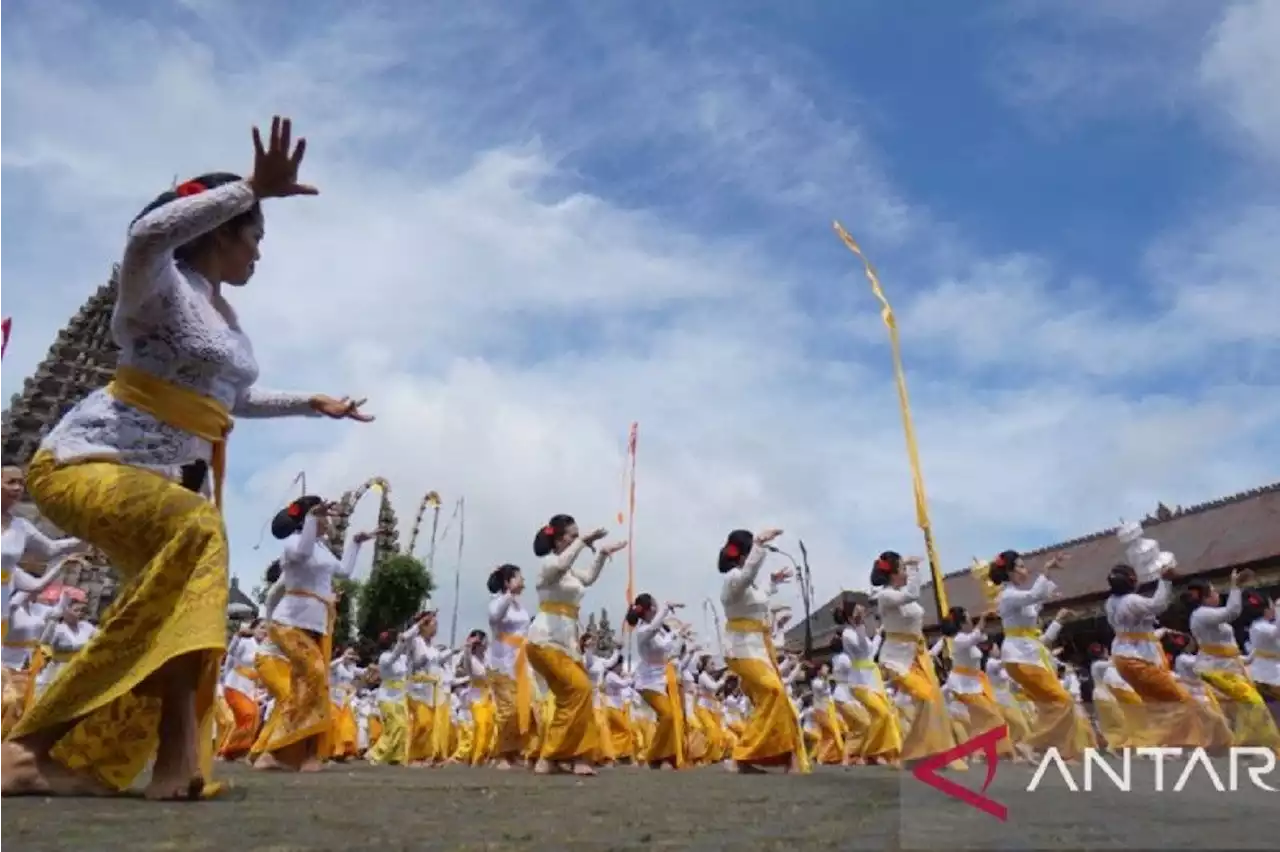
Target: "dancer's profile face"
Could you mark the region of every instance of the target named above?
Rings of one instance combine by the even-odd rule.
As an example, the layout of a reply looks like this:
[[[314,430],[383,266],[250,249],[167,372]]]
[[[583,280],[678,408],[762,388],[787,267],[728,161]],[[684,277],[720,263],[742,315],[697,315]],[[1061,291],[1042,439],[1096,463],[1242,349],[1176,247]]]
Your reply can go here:
[[[506,591],[511,594],[517,595],[523,592],[525,585],[521,571],[515,571],[506,583]]]
[[[577,524],[574,523],[567,526],[557,542],[556,550],[560,551],[564,549],[579,537],[579,529]]]
[[[21,500],[25,487],[25,478],[21,469],[14,467],[5,467],[0,482],[0,496],[3,500],[4,507],[8,508]]]
[[[228,231],[218,243],[225,282],[233,286],[243,286],[247,284],[254,272],[261,255],[260,248],[265,234],[263,220],[259,216],[256,220]]]

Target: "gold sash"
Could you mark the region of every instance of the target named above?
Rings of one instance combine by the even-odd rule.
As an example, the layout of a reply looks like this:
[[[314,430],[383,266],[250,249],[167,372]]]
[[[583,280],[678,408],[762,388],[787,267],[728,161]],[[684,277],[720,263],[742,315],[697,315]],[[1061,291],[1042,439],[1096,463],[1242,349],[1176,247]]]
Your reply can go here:
[[[221,509],[226,467],[226,441],[233,423],[229,410],[216,400],[170,382],[139,369],[121,364],[116,369],[112,380],[107,387],[108,392],[114,399],[148,414],[165,424],[210,442],[212,449],[210,466],[213,474],[215,504]]]
[[[499,642],[516,650],[516,656],[514,664],[514,675],[516,687],[515,700],[519,733],[524,737],[532,728],[533,683],[528,658],[525,636],[518,634],[498,634],[497,638]]]

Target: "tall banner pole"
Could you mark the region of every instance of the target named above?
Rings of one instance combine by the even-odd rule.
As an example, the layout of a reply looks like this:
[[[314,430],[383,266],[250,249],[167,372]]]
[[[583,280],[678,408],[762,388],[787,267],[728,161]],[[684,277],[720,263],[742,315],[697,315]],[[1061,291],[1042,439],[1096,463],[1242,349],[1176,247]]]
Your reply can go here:
[[[837,221],[832,223],[836,234],[861,262],[873,293],[881,305],[881,318],[889,333],[894,371],[911,471],[918,526],[922,532],[933,583],[935,601],[939,619],[944,618],[949,610],[940,561],[936,552],[928,511],[926,494],[910,407],[901,353],[899,333],[894,313],[884,293],[876,270],[851,235]]]
[[[627,577],[625,611],[629,611],[636,594],[634,579],[635,562],[634,555],[635,541],[634,526],[636,499],[636,465],[638,434],[638,422],[633,422],[630,426],[627,449],[628,456],[627,481]],[[630,625],[625,622],[623,628],[626,641],[626,661],[629,668],[631,660],[632,632]]]
[[[457,560],[455,571],[454,596],[451,618],[450,635],[450,648],[456,648],[457,626],[460,595],[460,582],[465,534],[465,497],[460,497],[457,506],[459,521]]]

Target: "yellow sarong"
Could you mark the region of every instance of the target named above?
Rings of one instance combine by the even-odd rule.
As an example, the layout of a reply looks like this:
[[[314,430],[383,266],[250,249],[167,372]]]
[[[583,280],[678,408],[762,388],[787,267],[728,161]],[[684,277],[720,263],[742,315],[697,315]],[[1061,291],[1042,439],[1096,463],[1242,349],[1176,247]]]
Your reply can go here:
[[[762,635],[769,662],[748,658],[726,658],[727,667],[739,678],[743,692],[751,703],[751,713],[732,755],[734,762],[752,765],[787,764],[794,758],[801,772],[810,772],[811,767],[797,714],[791,703],[779,671],[770,628],[765,623],[746,619],[729,619],[724,627],[730,632]]]
[[[98,631],[26,713],[9,736],[17,738],[72,724],[50,755],[72,771],[82,771],[121,791],[130,786],[156,752],[160,700],[137,689],[168,662],[192,653],[200,655],[196,705],[201,776],[212,795],[213,722],[220,661],[225,650],[228,583],[227,541],[220,511],[207,500],[155,472],[110,461],[88,460],[60,465],[49,451],[40,451],[27,468],[27,488],[42,514],[59,528],[100,548],[122,579],[118,595],[101,619]],[[185,411],[192,394],[160,382],[167,390],[152,394],[148,410],[163,421],[196,434],[208,434],[202,419],[230,422],[224,410],[214,411],[198,396],[200,412]],[[121,382],[131,371],[117,372],[116,391],[130,386]]]

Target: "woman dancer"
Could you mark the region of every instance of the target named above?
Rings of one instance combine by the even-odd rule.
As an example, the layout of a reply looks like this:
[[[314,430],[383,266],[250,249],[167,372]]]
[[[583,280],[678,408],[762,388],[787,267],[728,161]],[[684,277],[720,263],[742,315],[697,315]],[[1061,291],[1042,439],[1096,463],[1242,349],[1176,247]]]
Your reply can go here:
[[[843,765],[846,761],[846,744],[833,695],[830,678],[830,667],[825,664],[811,664],[809,668],[811,697],[814,720],[819,734],[819,739],[815,753],[815,762],[825,765]]]
[[[1280,754],[1280,732],[1260,693],[1251,680],[1240,653],[1232,624],[1243,612],[1242,573],[1234,570],[1230,578],[1230,588],[1225,604],[1221,596],[1207,580],[1198,578],[1191,581],[1181,597],[1190,614],[1189,621],[1190,632],[1198,647],[1194,665],[1198,676],[1215,690],[1232,725],[1234,744],[1238,746],[1271,748]]]
[[[1141,730],[1145,731],[1149,744],[1154,746],[1193,748],[1206,745],[1207,740],[1191,695],[1172,673],[1156,633],[1156,620],[1168,607],[1172,599],[1172,579],[1176,574],[1172,563],[1163,568],[1155,593],[1149,597],[1139,594],[1137,573],[1131,566],[1120,564],[1112,568],[1108,576],[1110,595],[1105,604],[1108,621],[1115,635],[1111,653],[1112,662],[1121,676],[1142,700]]]
[[[1112,752],[1119,752],[1138,745],[1130,729],[1129,718],[1125,714],[1125,706],[1113,685],[1117,679],[1122,682],[1112,665],[1106,647],[1099,643],[1092,643],[1088,649],[1090,664],[1090,676],[1093,683],[1092,702],[1096,712],[1099,726],[1106,748]],[[1124,690],[1132,694],[1125,683]],[[1133,695],[1139,705],[1142,700]]]
[[[780,529],[767,529],[756,535],[746,530],[735,530],[729,534],[718,555],[718,570],[723,577],[721,603],[725,618],[724,652],[728,668],[737,676],[741,689],[751,703],[751,713],[732,755],[731,771],[742,773],[760,773],[767,766],[780,766],[789,771],[793,768],[807,772],[809,764],[797,715],[791,704],[778,664],[769,621],[769,595],[756,587],[756,581],[768,554],[766,545],[782,534]],[[783,571],[773,576],[776,582],[788,579],[790,573]]]
[[[219,665],[226,644],[227,542],[219,505],[202,495],[211,468],[213,494],[219,503],[232,413],[246,417],[320,414],[369,421],[352,399],[267,393],[253,388],[258,372],[251,346],[220,287],[245,285],[254,269],[263,232],[260,199],[316,194],[296,179],[306,144],[293,145],[290,121],[273,119],[269,145],[264,148],[255,129],[254,169],[248,180],[224,173],[204,175],[156,198],[132,224],[120,266],[112,333],[122,349],[113,382],[79,402],[48,435],[28,468],[28,488],[44,517],[102,550],[122,578],[121,593],[101,622],[99,633],[15,728],[3,751],[3,794],[76,794],[125,789],[155,754],[148,799],[199,798],[212,773],[212,725]]]
[[[276,695],[274,709],[253,749],[257,770],[318,771],[329,753],[332,724],[329,671],[336,606],[333,589],[333,578],[351,576],[362,543],[374,537],[371,532],[356,533],[340,561],[324,542],[334,506],[311,494],[294,501],[272,520],[272,535],[284,541],[280,578],[268,595],[268,633],[273,645],[289,663],[289,690]]]
[[[489,686],[485,661],[488,642],[486,631],[477,629],[471,631],[467,638],[461,664],[462,673],[468,678],[469,686],[464,700],[469,709],[473,727],[472,744],[469,754],[459,755],[459,760],[474,766],[484,766],[490,758],[495,741],[495,709]]]
[[[35,698],[35,678],[43,661],[41,643],[46,631],[61,615],[61,610],[36,601],[38,591],[17,591],[8,601],[7,632],[0,654],[0,661],[3,665],[3,735],[7,736]],[[44,581],[61,575],[65,562],[79,561],[80,557],[72,555],[63,557],[50,565],[35,585],[45,587]]]
[[[953,664],[945,685],[950,688],[955,700],[965,706],[967,719],[964,742],[1004,725],[1004,719],[992,686],[988,680],[983,667],[984,648],[989,641],[985,632],[987,613],[982,614],[975,622],[963,607],[952,607],[941,623],[941,635],[952,638],[952,654]],[[1014,744],[1007,734],[997,744],[997,754],[1002,757],[1014,757]]]
[[[591,758],[596,765],[608,765],[614,762],[615,756],[612,751],[612,742],[607,735],[608,729],[605,711],[604,688],[605,674],[614,664],[622,659],[621,651],[617,649],[608,657],[597,654],[597,638],[590,632],[586,632],[580,637],[579,648],[592,686],[593,698],[593,711],[597,728],[601,733],[598,750]]]
[[[451,756],[448,750],[450,728],[448,691],[452,686],[456,661],[450,653],[437,648],[432,644],[438,629],[438,614],[432,609],[419,614],[409,631],[407,652],[409,671],[406,697],[409,722],[408,764],[416,767],[441,765]]]
[[[723,723],[723,713],[719,697],[729,676],[727,668],[715,673],[711,670],[712,659],[709,653],[704,652],[700,655],[697,670],[696,706],[695,712],[700,722],[706,741],[705,763],[717,763],[727,760],[729,756],[729,738]]]
[[[1166,655],[1170,667],[1178,681],[1194,699],[1191,705],[1199,720],[1205,739],[1204,748],[1214,754],[1222,754],[1232,746],[1233,740],[1231,726],[1215,694],[1197,672],[1197,652],[1194,639],[1182,633],[1162,628],[1156,631]]]
[[[1276,604],[1253,589],[1244,594],[1241,620],[1247,627],[1249,639],[1250,655],[1248,666],[1250,678],[1266,702],[1275,720],[1280,724],[1280,628],[1276,621]]]
[[[606,734],[610,741],[611,751],[616,763],[626,765],[631,764],[636,753],[634,733],[629,710],[633,680],[624,673],[624,664],[620,654],[606,673],[604,681],[605,713],[607,730]]]
[[[218,756],[225,761],[235,761],[247,755],[254,743],[258,732],[259,708],[257,697],[259,690],[259,677],[255,664],[260,645],[268,639],[265,621],[257,620],[241,627],[228,646],[222,679],[223,695],[232,715],[232,724],[219,743]]]
[[[57,605],[49,614],[36,654],[41,659],[32,665],[32,673],[35,678],[34,697],[38,698],[54,682],[74,656],[82,649],[97,631],[93,625],[83,620],[85,609],[84,601],[75,599],[71,588],[64,588]]]
[[[335,762],[344,762],[357,756],[359,752],[359,740],[358,727],[353,704],[357,680],[364,674],[364,669],[358,665],[359,657],[355,647],[346,647],[331,661],[329,673],[331,712],[331,746],[328,757]]]
[[[984,665],[984,670],[991,685],[1000,708],[1002,717],[1009,729],[1009,735],[1019,755],[1029,755],[1030,748],[1025,745],[1030,736],[1031,729],[1026,710],[1013,691],[1016,687],[1004,668],[1002,658],[1002,647],[998,644],[993,643],[989,646],[987,659]]]
[[[642,757],[643,762],[651,769],[677,769],[685,767],[685,710],[676,669],[683,642],[664,622],[682,605],[669,602],[659,609],[652,595],[644,593],[636,597],[626,616],[626,621],[632,628],[636,643],[637,666],[634,679],[636,689],[655,717],[653,729]]]
[[[41,592],[58,578],[66,564],[65,558],[85,546],[76,538],[66,538],[54,541],[43,535],[32,523],[12,513],[25,491],[25,479],[21,468],[6,466],[0,470],[0,520],[3,524],[3,534],[0,538],[0,556],[2,560],[3,598],[0,602],[0,616],[3,620],[0,630],[0,637],[7,637],[11,597],[16,592],[26,593],[33,602]],[[37,577],[22,569],[19,564],[27,558],[34,558],[46,563],[46,570]]]
[[[535,731],[533,724],[533,678],[525,645],[531,617],[521,605],[520,596],[524,590],[524,578],[519,568],[511,564],[504,564],[495,569],[488,578],[488,588],[492,596],[489,605],[488,620],[493,639],[489,646],[488,675],[495,708],[496,743],[495,750],[495,768],[507,771],[523,758]]]
[[[903,559],[897,552],[885,551],[876,559],[871,574],[871,599],[877,603],[884,632],[880,650],[880,662],[897,689],[901,700],[906,702],[910,719],[902,745],[901,760],[914,761],[955,747],[954,736],[935,670],[923,633],[924,610],[919,601],[921,582],[918,559]],[[958,769],[966,765],[957,761],[953,766]]]
[[[410,665],[408,658],[409,641],[416,630],[419,620],[401,637],[392,630],[380,634],[378,644],[381,652],[377,664],[379,683],[376,694],[376,700],[381,729],[376,742],[369,750],[367,757],[369,763],[375,765],[403,765],[409,761],[410,728],[406,694],[406,688]]]
[[[1000,590],[996,600],[996,608],[1003,625],[1004,637],[1001,654],[1004,670],[1022,689],[1034,705],[1036,711],[1031,734],[1026,744],[1038,752],[1054,747],[1064,760],[1080,759],[1082,742],[1075,702],[1057,678],[1056,665],[1039,624],[1042,606],[1056,593],[1057,587],[1044,572],[1033,577],[1017,551],[1007,550],[992,560],[989,578]],[[1046,561],[1043,571],[1056,570],[1063,561],[1055,555]],[[1061,629],[1060,620],[1049,640]]]
[[[587,588],[596,582],[607,558],[627,546],[625,541],[601,548],[588,571],[573,571],[574,563],[585,547],[592,546],[605,537],[606,531],[600,528],[580,537],[577,523],[570,515],[554,515],[536,534],[533,544],[534,554],[543,560],[537,585],[539,609],[529,628],[527,650],[530,664],[554,697],[554,708],[541,741],[540,755],[534,770],[537,774],[549,774],[570,769],[575,775],[588,776],[596,774],[589,759],[599,748],[600,732],[595,722],[593,690],[579,651],[579,618],[580,604]]]
[[[832,616],[840,630],[839,645],[848,666],[847,671],[833,659],[833,671],[851,693],[851,701],[846,703],[838,700],[837,704],[846,724],[861,745],[855,757],[874,764],[885,763],[896,764],[902,748],[902,733],[896,711],[887,693],[876,659],[882,640],[881,635],[871,636],[866,625],[866,607],[846,599]]]

